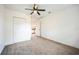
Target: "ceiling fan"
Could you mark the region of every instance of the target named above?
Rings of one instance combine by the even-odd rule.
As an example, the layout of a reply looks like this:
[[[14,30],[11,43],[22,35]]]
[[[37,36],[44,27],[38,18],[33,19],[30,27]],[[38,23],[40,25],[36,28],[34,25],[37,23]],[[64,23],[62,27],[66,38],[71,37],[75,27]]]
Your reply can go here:
[[[33,8],[32,9],[26,8],[24,9],[27,10],[31,10],[33,12],[30,13],[31,15],[36,12],[38,15],[42,15],[38,12],[41,11],[45,11],[45,9],[39,9],[37,4],[34,4]]]

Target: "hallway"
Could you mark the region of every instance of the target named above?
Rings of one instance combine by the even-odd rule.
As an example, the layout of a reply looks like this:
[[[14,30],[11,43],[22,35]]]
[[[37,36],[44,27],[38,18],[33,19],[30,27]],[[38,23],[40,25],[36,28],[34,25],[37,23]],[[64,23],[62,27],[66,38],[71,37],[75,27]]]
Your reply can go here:
[[[22,42],[13,44],[11,45],[9,45],[5,47],[2,53],[2,55],[66,55],[69,54],[67,55],[79,54],[79,49],[74,48],[61,44],[57,43],[53,41],[49,40],[39,37],[32,37],[32,40]]]

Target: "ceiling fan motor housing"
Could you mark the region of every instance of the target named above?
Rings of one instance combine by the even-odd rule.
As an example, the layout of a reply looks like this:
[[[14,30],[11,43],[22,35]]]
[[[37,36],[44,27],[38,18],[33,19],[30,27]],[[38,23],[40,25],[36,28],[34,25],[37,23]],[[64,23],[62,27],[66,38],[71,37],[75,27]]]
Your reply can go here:
[[[34,4],[33,9],[29,9],[27,8],[24,10],[32,10],[32,12],[30,14],[32,15],[34,12],[35,10],[39,16],[40,15],[39,11],[45,11],[45,9],[38,9],[38,5]]]

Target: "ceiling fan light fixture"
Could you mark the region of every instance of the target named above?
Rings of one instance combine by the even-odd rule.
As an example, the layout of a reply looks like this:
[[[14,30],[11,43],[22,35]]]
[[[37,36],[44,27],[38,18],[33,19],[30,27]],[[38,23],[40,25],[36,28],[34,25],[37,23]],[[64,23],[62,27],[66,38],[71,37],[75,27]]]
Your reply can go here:
[[[34,13],[37,14],[37,11],[35,9]]]

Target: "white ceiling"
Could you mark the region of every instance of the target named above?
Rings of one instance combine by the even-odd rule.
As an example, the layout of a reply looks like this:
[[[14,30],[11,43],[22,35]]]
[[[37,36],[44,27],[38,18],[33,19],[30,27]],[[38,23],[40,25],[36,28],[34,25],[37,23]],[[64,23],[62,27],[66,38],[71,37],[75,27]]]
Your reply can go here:
[[[40,4],[38,5],[40,9],[41,8],[46,9],[46,11],[45,12],[41,11],[40,10],[41,16],[37,15],[38,14],[33,14],[33,16],[39,18],[37,17],[41,18],[48,15],[49,13],[53,14],[58,12],[64,9],[70,7],[68,6],[73,6],[70,4]],[[26,8],[32,8],[33,6],[33,4],[5,4],[5,7],[11,9],[19,11],[25,13],[27,15],[31,15],[29,14],[33,11],[27,10],[24,9]]]

